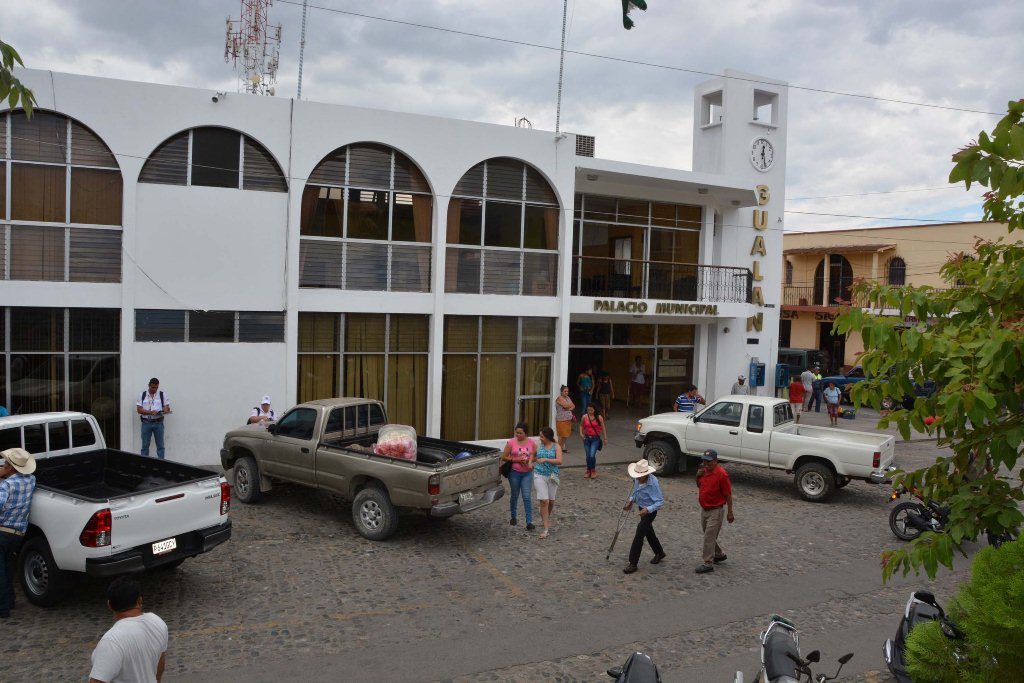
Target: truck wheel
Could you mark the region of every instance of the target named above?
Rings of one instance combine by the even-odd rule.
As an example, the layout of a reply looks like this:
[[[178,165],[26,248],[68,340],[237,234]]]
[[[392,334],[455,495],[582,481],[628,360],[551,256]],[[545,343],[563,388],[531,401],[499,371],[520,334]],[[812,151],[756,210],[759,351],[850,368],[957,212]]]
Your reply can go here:
[[[384,487],[378,484],[371,484],[359,491],[354,499],[352,510],[354,524],[361,535],[369,540],[382,541],[393,535],[397,528],[398,518],[397,511]]]
[[[48,607],[55,605],[63,598],[67,590],[67,578],[64,572],[57,568],[45,537],[37,535],[27,540],[19,553],[19,574],[22,587],[28,601],[37,606]]]
[[[657,475],[664,475],[673,474],[678,471],[679,459],[679,455],[675,447],[669,442],[665,440],[656,440],[647,445],[644,451],[644,457],[655,470]]]
[[[237,459],[234,464],[234,490],[237,497],[241,502],[248,504],[257,503],[261,497],[259,470],[253,457],[245,456]]]
[[[796,472],[794,481],[798,492],[803,499],[817,503],[823,501],[832,494],[836,487],[835,475],[829,467],[821,463],[815,462],[810,462],[801,466]]]

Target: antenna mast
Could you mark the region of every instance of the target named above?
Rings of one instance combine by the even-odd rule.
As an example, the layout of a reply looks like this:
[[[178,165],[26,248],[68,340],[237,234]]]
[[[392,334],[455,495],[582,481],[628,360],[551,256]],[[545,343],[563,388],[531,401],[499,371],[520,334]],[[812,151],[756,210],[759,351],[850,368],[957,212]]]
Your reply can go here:
[[[298,71],[297,92],[296,99],[301,99],[303,74],[304,52],[306,40],[306,31],[308,8],[308,0],[304,0],[301,27],[300,45]]]
[[[226,21],[225,62],[232,62],[239,78],[238,91],[255,94],[274,95],[279,59],[281,36],[281,25],[271,26],[268,22],[268,12],[273,0],[241,0],[240,20],[233,21],[229,16]]]

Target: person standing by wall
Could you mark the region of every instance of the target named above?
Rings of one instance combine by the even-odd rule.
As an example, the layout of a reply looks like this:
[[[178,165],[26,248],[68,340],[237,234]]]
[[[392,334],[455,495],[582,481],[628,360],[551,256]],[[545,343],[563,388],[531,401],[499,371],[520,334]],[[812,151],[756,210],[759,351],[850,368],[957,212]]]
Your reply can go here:
[[[750,395],[750,387],[745,382],[746,378],[743,374],[739,374],[737,380],[732,386],[730,394],[735,395]]]
[[[532,519],[532,497],[533,471],[536,452],[536,443],[528,437],[527,424],[523,422],[515,424],[514,437],[508,440],[504,448],[501,459],[512,463],[508,478],[511,490],[510,501],[510,525],[516,526],[517,522],[518,497],[522,494],[527,530],[531,531],[535,529]]]
[[[796,424],[800,424],[800,416],[803,411],[805,392],[802,382],[799,377],[794,377],[789,386],[789,400]]]
[[[248,420],[249,424],[259,423],[265,425],[276,421],[276,415],[271,406],[271,397],[268,395],[264,395],[261,400],[260,405],[253,407],[252,412]]]
[[[602,372],[598,380],[596,390],[597,399],[603,415],[606,419],[610,417],[610,407],[613,400],[614,402],[614,388],[612,380],[608,372]]]
[[[169,640],[167,624],[154,613],[143,613],[141,588],[138,582],[129,576],[122,576],[115,579],[107,589],[107,606],[113,614],[115,623],[101,638],[92,654],[92,666],[89,676],[89,683],[139,682],[161,681],[165,664],[165,656]]]
[[[586,412],[580,422],[579,432],[584,444],[586,460],[586,478],[596,478],[596,452],[602,448],[606,440],[605,424],[603,418],[597,411],[595,406],[592,404],[586,407]]]
[[[638,406],[642,404],[646,399],[647,395],[647,370],[641,356],[637,355],[629,369],[630,383],[627,401],[627,405]]]
[[[823,392],[822,377],[819,365],[815,364],[812,372],[813,376],[811,399],[808,406],[809,410],[812,406],[815,412],[820,413]]]
[[[824,389],[823,394],[831,426],[837,426],[838,422],[838,413],[841,396],[841,391],[836,387],[834,382],[829,382],[827,388]]]
[[[35,488],[35,478],[33,474],[37,465],[32,455],[22,448],[13,448],[0,452],[0,513],[0,618],[9,618],[14,604],[14,595],[15,557],[24,539],[28,524],[31,502]]]
[[[160,384],[158,378],[154,377],[149,381],[148,389],[142,392],[138,401],[136,408],[141,420],[141,435],[142,443],[140,454],[148,457],[150,440],[155,439],[158,459],[165,459],[164,436],[164,417],[171,412],[170,402],[163,391],[158,388]]]
[[[722,526],[723,516],[730,524],[734,522],[733,503],[730,478],[726,471],[718,462],[718,453],[713,449],[707,449],[702,456],[703,464],[699,467],[696,475],[701,511],[701,526],[704,536],[702,552],[704,562],[696,568],[695,572],[700,574],[714,572],[714,564],[726,561],[727,556],[717,542]]]
[[[800,380],[804,390],[804,397],[802,407],[804,411],[808,411],[809,409],[813,393],[813,388],[814,374],[809,366],[800,374]]]
[[[577,376],[577,387],[579,394],[579,405],[581,409],[581,415],[585,415],[589,404],[591,403],[594,384],[594,380],[592,367],[588,366]]]
[[[635,463],[630,463],[627,468],[628,474],[634,480],[632,493],[623,509],[629,511],[635,502],[639,508],[639,520],[629,554],[629,563],[623,572],[629,574],[637,572],[645,538],[654,554],[650,564],[658,564],[667,556],[654,530],[653,525],[658,513],[664,503],[664,498],[657,478],[654,474],[654,470],[644,458]]]
[[[559,445],[563,453],[568,453],[567,444],[567,439],[571,436],[573,424],[575,417],[574,413],[575,405],[569,396],[569,389],[567,385],[560,386],[560,395],[555,399],[556,411],[555,417],[556,421],[556,427]]]
[[[549,427],[545,427],[540,430],[540,444],[537,450],[534,469],[534,486],[536,490],[542,518],[542,531],[539,537],[543,540],[549,536],[550,521],[560,480],[560,472],[559,467],[562,463],[562,450],[554,440],[554,431]]]

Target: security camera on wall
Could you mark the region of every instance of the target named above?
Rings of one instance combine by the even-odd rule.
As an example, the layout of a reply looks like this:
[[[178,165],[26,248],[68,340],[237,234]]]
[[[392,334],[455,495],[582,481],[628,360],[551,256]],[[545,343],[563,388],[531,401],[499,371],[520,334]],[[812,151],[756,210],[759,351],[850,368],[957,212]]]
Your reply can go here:
[[[221,99],[226,98],[226,92],[218,91],[210,98],[213,103],[218,103]]]

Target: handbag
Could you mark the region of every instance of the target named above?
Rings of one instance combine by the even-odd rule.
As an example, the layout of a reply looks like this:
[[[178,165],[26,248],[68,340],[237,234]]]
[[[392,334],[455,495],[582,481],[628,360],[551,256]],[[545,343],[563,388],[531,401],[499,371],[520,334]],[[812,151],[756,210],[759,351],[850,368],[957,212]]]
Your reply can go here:
[[[550,475],[549,476],[550,481],[553,485],[558,486],[560,483],[560,478],[558,473],[554,473]]]
[[[602,450],[604,444],[604,440],[598,437],[598,444],[596,450],[598,451]]]
[[[506,461],[501,464],[499,470],[502,477],[508,478],[512,469],[512,461]]]

